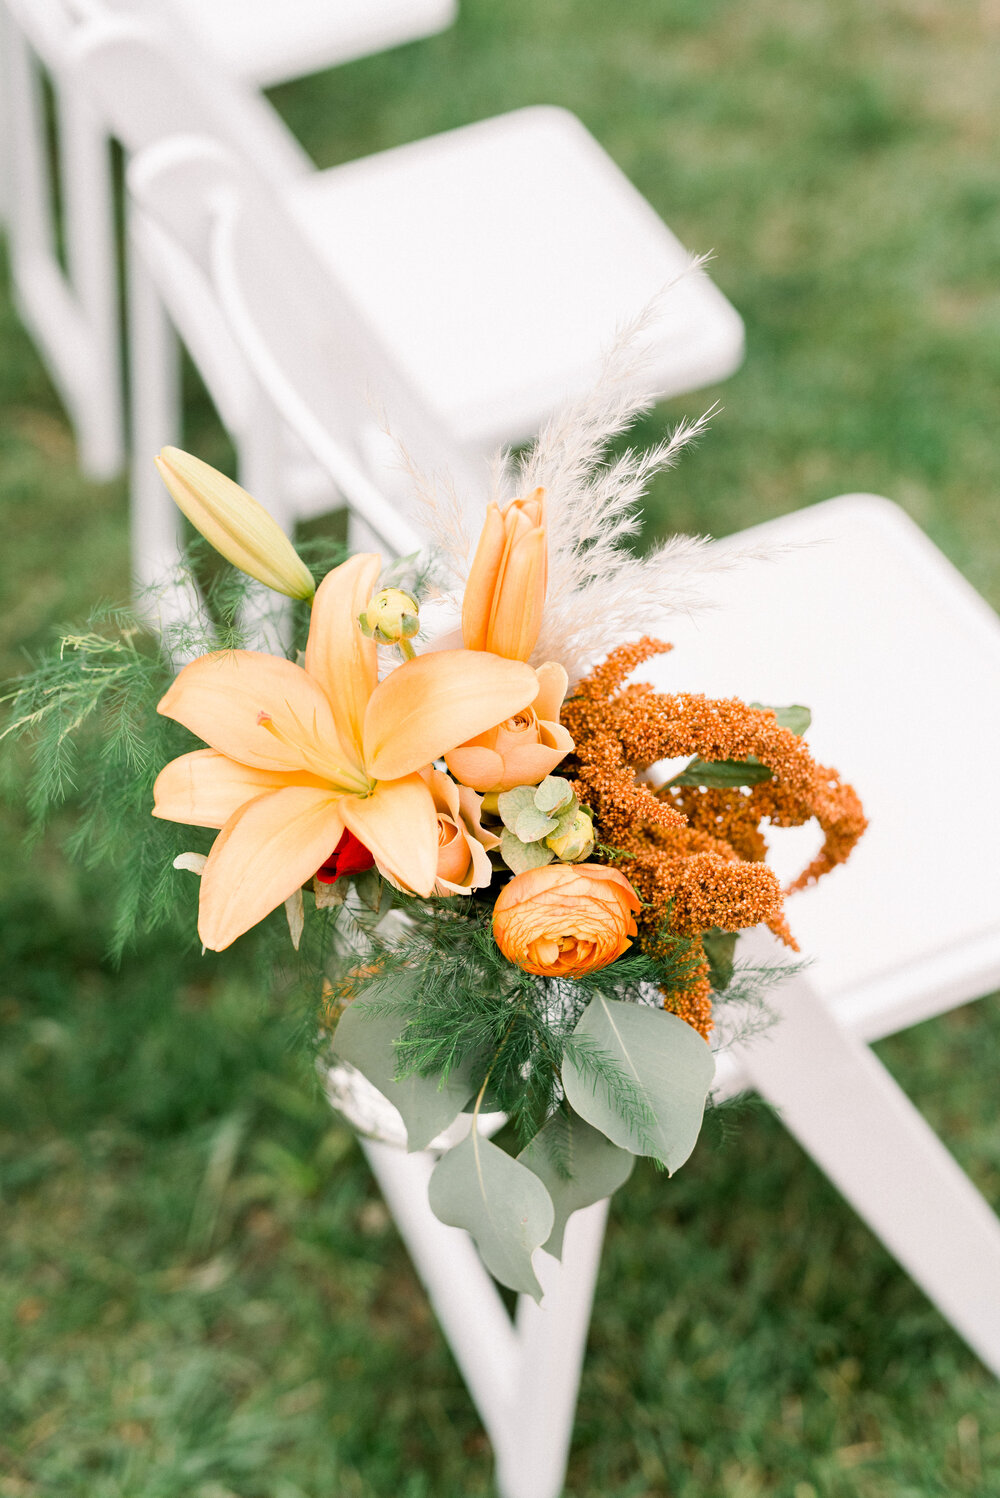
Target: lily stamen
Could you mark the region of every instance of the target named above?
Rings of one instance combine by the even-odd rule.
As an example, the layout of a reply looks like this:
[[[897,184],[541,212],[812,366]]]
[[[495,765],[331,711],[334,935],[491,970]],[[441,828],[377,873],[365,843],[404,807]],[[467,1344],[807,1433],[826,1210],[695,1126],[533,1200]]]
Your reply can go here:
[[[313,772],[338,788],[362,796],[368,796],[374,788],[374,782],[359,771],[355,772],[338,764],[320,750],[314,752],[313,745],[306,736],[292,737],[277,726],[269,713],[262,709],[258,714],[257,725],[267,730],[278,742],[295,749]],[[292,712],[293,721],[298,725],[299,721]]]

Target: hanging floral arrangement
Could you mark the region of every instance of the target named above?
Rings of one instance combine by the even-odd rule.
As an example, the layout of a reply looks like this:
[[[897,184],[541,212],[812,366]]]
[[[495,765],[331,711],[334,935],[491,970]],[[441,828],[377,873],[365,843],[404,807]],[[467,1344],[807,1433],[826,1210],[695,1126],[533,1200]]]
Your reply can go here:
[[[594,400],[553,421],[527,455],[503,467],[470,539],[467,509],[416,483],[439,577],[369,552],[314,571],[255,499],[195,457],[167,448],[157,461],[170,494],[207,541],[242,575],[288,599],[287,652],[249,648],[239,633],[247,602],[200,612],[156,647],[128,612],[74,637],[18,686],[12,728],[38,736],[37,802],[59,799],[73,743],[97,724],[102,766],[88,815],[101,821],[101,851],[126,840],[129,892],[121,939],[147,906],[179,900],[192,872],[200,877],[197,933],[205,949],[224,951],[277,911],[287,916],[286,945],[310,954],[318,1041],[334,1098],[348,1110],[365,1089],[399,1122],[408,1149],[441,1148],[429,1195],[438,1217],[472,1232],[488,1269],[511,1289],[539,1294],[531,1256],[540,1246],[558,1255],[569,1214],[617,1189],[642,1154],[675,1171],[694,1149],[713,1075],[713,1010],[735,991],[743,1000],[770,975],[739,970],[734,949],[739,931],[762,924],[795,952],[784,898],[845,860],[866,826],[857,794],[805,747],[808,710],[656,690],[642,668],[667,652],[670,614],[691,607],[714,556],[707,543],[681,539],[640,560],[627,545],[647,481],[703,428],[686,424],[659,448],[606,460],[607,443],[641,403],[606,385]],[[765,828],[813,821],[823,830],[822,851],[786,891],[766,862]],[[166,851],[163,827],[208,829],[210,846]],[[151,699],[161,736],[139,724]],[[684,759],[681,770],[658,776],[658,763]],[[511,1127],[494,1143],[489,1130],[505,1118]],[[178,654],[188,662],[164,684]],[[135,837],[135,811],[149,830]]]

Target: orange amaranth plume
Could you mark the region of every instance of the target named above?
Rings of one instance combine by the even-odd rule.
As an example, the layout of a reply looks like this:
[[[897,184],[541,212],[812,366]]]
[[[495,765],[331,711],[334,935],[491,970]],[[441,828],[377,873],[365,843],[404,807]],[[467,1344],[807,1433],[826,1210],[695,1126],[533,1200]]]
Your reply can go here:
[[[646,904],[640,922],[648,949],[668,918],[673,931],[696,939],[713,928],[733,931],[764,923],[793,949],[798,949],[786,923],[777,877],[763,862],[767,847],[759,826],[765,818],[776,826],[795,826],[815,818],[825,834],[821,852],[784,893],[802,888],[845,860],[865,829],[866,821],[857,794],[834,771],[815,763],[801,738],[779,725],[772,709],[752,708],[737,699],[716,700],[690,693],[664,694],[643,683],[623,684],[635,667],[672,647],[646,637],[616,650],[580,684],[560,716],[573,738],[577,793],[594,811],[601,840],[621,853],[611,860],[625,869]],[[772,771],[772,779],[745,790],[666,786],[654,791],[636,776],[659,760],[695,754],[708,761],[757,759]],[[707,1034],[708,972],[704,964],[684,995],[668,995],[668,1004]]]

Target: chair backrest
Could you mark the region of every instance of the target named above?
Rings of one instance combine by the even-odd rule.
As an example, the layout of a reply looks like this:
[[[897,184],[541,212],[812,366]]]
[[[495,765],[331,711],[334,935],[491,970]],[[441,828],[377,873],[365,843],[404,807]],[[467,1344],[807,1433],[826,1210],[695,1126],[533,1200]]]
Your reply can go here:
[[[134,154],[174,133],[196,133],[221,141],[248,160],[263,179],[277,186],[313,171],[312,162],[265,99],[214,64],[201,41],[191,37],[176,18],[146,4],[126,9],[114,0],[41,0],[42,5],[73,15],[64,53],[97,103],[110,132],[119,139],[128,152]],[[37,0],[12,0],[21,9],[29,13]]]
[[[62,0],[9,0],[4,0],[3,7],[8,13],[44,64],[51,69],[59,66],[71,41],[74,19]]]
[[[396,447],[383,432],[383,410],[420,471],[449,475],[470,502],[479,498],[486,479],[485,465],[474,465],[443,436],[435,419],[414,394],[378,340],[331,277],[293,218],[242,161],[210,141],[175,136],[135,158],[128,175],[130,192],[146,214],[169,233],[199,265],[225,320],[260,388],[286,424],[345,494],[353,510],[400,553],[421,545],[419,521],[408,504],[412,487],[400,468]]]
[[[391,514],[414,541],[418,533],[398,521],[408,490],[381,430],[375,400],[419,463],[453,473],[463,492],[478,498],[486,485],[486,466],[469,461],[439,429],[377,333],[367,325],[308,242],[284,201],[289,178],[246,110],[246,95],[188,56],[158,27],[141,18],[99,19],[80,29],[76,63],[119,137],[135,154],[129,174],[129,190],[136,203],[200,272],[210,297],[225,296],[226,314],[260,384],[288,424],[378,532],[386,540]],[[397,503],[388,507],[376,491],[392,494]],[[239,218],[239,232],[227,234],[222,220],[231,225]]]

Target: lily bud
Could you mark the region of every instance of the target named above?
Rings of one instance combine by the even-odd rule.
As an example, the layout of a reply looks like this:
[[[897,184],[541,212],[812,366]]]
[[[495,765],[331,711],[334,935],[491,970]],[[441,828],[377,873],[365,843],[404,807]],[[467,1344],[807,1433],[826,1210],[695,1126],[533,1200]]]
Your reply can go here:
[[[419,628],[419,605],[411,595],[397,588],[389,587],[381,590],[374,595],[367,607],[358,617],[358,624],[363,634],[381,644],[398,644],[415,636]]]
[[[276,591],[293,598],[311,599],[316,591],[312,575],[281,528],[265,509],[236,483],[196,457],[173,447],[165,447],[154,462],[174,502],[209,543],[234,566]]]
[[[578,807],[572,818],[555,832],[545,839],[545,846],[553,852],[560,861],[568,863],[580,862],[588,858],[593,850],[595,843],[592,815],[582,807]]]
[[[547,552],[544,489],[538,487],[530,497],[514,499],[502,511],[497,504],[490,504],[465,589],[462,617],[463,640],[467,649],[486,651],[511,659],[528,661],[540,631],[547,584]]]

